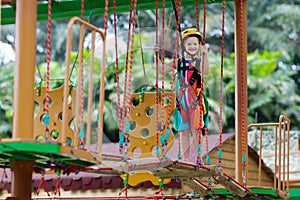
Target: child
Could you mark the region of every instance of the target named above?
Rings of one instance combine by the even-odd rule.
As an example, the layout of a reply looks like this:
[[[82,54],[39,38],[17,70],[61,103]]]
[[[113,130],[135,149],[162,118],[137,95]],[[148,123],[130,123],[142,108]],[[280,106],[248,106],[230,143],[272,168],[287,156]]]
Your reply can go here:
[[[207,106],[204,102],[204,96],[202,96],[202,106],[200,103],[201,79],[201,75],[207,75],[209,72],[209,66],[207,54],[207,47],[201,44],[202,42],[202,36],[196,29],[187,29],[182,32],[182,47],[184,51],[184,57],[176,62],[176,66],[173,66],[173,61],[164,65],[164,73],[169,72],[174,69],[177,69],[177,80],[175,84],[177,108],[175,111],[175,128],[178,132],[180,140],[182,160],[190,160],[190,133],[192,134],[194,150],[201,155],[201,150],[198,149],[198,134],[202,142],[202,136],[199,132],[200,128],[207,128]],[[195,161],[199,164],[204,165],[201,156]],[[154,52],[158,54],[159,48],[158,44],[154,48]],[[202,116],[203,118],[200,122],[200,109],[204,110]],[[204,71],[201,73],[202,67],[202,58],[204,58]],[[160,71],[161,73],[161,67],[159,67]]]

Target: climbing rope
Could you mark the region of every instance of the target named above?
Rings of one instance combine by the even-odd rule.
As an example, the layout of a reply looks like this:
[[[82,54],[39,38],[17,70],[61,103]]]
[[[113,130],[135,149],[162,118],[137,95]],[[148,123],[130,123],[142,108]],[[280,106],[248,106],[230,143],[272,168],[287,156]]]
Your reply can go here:
[[[225,16],[226,2],[227,1],[223,0],[222,5],[222,35],[221,54],[221,59],[220,84],[220,105],[219,116],[220,114],[219,121],[219,148],[218,159],[218,163],[219,167],[222,167],[222,143],[223,141],[222,136],[223,124],[222,120],[223,116],[223,80],[224,62],[224,57],[225,39],[225,28],[224,30],[225,24]]]
[[[122,117],[122,121],[120,129],[123,130],[125,122],[125,117],[127,109],[126,110],[127,96],[127,90],[128,80],[127,82],[128,76],[128,65],[130,44],[131,38],[130,40],[131,33],[132,23],[132,8],[133,0],[130,0],[130,5],[129,20],[129,24],[127,36],[127,48],[125,62],[125,68],[124,83],[124,87],[123,92],[124,94],[122,110],[123,111],[121,117]]]
[[[197,0],[195,0],[195,5],[196,3],[195,7],[196,17],[196,23],[197,31],[200,32],[200,28],[199,17],[199,1]]]
[[[46,182],[44,178],[44,174],[42,171],[40,181],[36,194],[38,196],[40,192],[40,190],[43,186],[44,188],[44,189],[49,197],[50,197],[50,194],[46,184]]]
[[[241,83],[241,116],[242,136],[242,169],[243,185],[246,185],[246,161],[246,147],[245,140],[246,142],[245,129],[245,102],[245,97],[244,92],[245,94],[244,88],[245,84],[244,75],[245,71],[244,70],[244,55],[243,57],[244,50],[244,46],[243,41],[244,37],[243,32],[243,14],[244,16],[243,9],[243,0],[240,0],[240,16],[241,22],[240,20],[240,25],[241,49],[240,59],[241,67],[241,78],[242,76]]]
[[[171,117],[172,107],[174,96],[172,90],[173,92],[173,87],[175,79],[175,72],[173,69],[171,72],[171,73],[170,92],[171,90],[169,97],[168,107],[167,114],[167,118],[165,123],[166,135],[165,144],[166,146],[168,141],[167,138],[168,134],[170,134],[170,125]],[[170,30],[171,22],[174,14],[173,11],[170,15],[168,25],[168,29],[166,30]],[[176,47],[174,52],[178,53],[177,52],[177,48]],[[162,56],[164,59],[165,55],[166,54],[164,54]],[[165,42],[164,40],[163,46],[165,46]],[[178,42],[178,38],[177,37],[176,43]],[[163,51],[165,53],[165,47]],[[166,33],[167,32],[163,33],[166,34]],[[162,60],[164,60],[163,58]],[[177,46],[178,48],[178,45]]]
[[[156,120],[156,152],[156,156],[159,156],[160,152],[159,151],[159,127],[158,129],[159,123],[159,118],[158,107],[159,99],[158,95],[159,91],[158,81],[159,73],[158,65],[159,60],[158,56],[158,52],[156,52],[155,60],[156,70],[156,80],[155,87],[156,91],[155,102]],[[155,22],[156,30],[155,40],[157,45],[159,40],[158,35],[158,0],[155,1],[156,7],[155,5],[156,18]]]
[[[176,5],[174,0],[172,0],[172,4],[176,21],[176,35],[174,51],[173,58],[173,66],[176,66],[177,58],[177,51],[179,43],[179,39],[181,41],[180,43],[182,44],[181,30],[180,25],[180,12],[181,2],[180,0],[176,0]],[[181,137],[179,133],[178,134],[178,160],[181,160],[181,151],[180,147],[181,147],[180,137]],[[171,88],[175,80],[175,70],[173,67],[172,73]],[[168,126],[166,127],[169,127],[170,122],[170,118],[171,108],[169,105],[168,114],[168,121],[167,119]],[[171,92],[170,97],[170,103],[173,102],[173,95]]]
[[[126,120],[128,116],[130,111],[130,103],[131,99],[129,98],[131,93],[132,81],[132,68],[133,64],[134,50],[134,42],[135,32],[134,30],[136,22],[136,16],[137,4],[137,0],[134,0],[133,5],[134,9],[133,10],[132,17],[132,21],[131,38],[130,55],[129,72],[128,90],[127,91],[127,103],[126,114],[125,118]]]
[[[128,174],[124,174],[123,177],[123,188],[119,193],[118,195],[120,196],[124,191],[125,195],[126,200],[127,199],[128,193],[128,187],[129,187],[128,183],[128,179],[129,175]]]
[[[162,66],[161,83],[162,86],[161,91],[161,126],[160,131],[163,133],[165,130],[165,111],[164,107],[165,101],[165,76],[164,71],[165,60],[164,62],[165,56],[165,47],[166,46],[162,45],[162,54],[161,58],[162,62]],[[162,6],[161,10],[162,14],[161,21],[162,27],[162,31],[161,35],[162,39],[162,44],[166,43],[165,42],[165,0],[162,0]],[[164,143],[160,145],[162,145],[163,149],[164,150],[165,145]],[[164,152],[163,150],[163,154]]]
[[[53,194],[55,195],[58,194],[56,195],[61,196],[60,188],[61,176],[60,170],[56,170],[56,172],[55,172],[57,176],[57,181]]]
[[[119,70],[116,74],[117,85],[118,97],[118,108],[119,114],[118,112],[119,124],[119,149],[120,153],[123,153],[124,143],[125,140],[124,135],[125,135],[124,130],[125,121],[126,109],[125,104],[126,106],[127,98],[127,84],[128,64],[128,60],[129,52],[131,27],[132,15],[132,6],[133,0],[130,0],[130,4],[129,21],[129,25],[127,35],[127,48],[125,62],[124,84],[123,94],[123,103],[122,107],[123,109],[121,110],[120,96],[121,96],[120,90],[120,86],[119,81],[120,81],[119,76]],[[117,35],[115,31],[115,43],[117,44],[116,39]],[[114,14],[115,16],[116,14],[116,8],[114,8],[115,9]],[[116,22],[115,24],[115,30],[116,32]],[[116,60],[117,58],[118,57],[116,53]],[[116,3],[115,2],[115,7],[116,7]],[[117,49],[116,47],[116,51],[117,53]]]
[[[134,33],[135,33],[134,29],[136,21],[136,16],[137,0],[134,0],[133,7],[134,5],[132,20],[131,38],[130,55],[129,74],[128,79],[129,79],[128,83],[128,87],[127,94],[126,93],[127,99],[126,114],[124,118],[126,120],[127,120],[130,112],[130,104],[131,100],[130,97],[132,85],[132,70],[134,51]],[[128,147],[128,143],[129,143],[128,139],[129,135],[128,135],[127,140],[126,147]],[[125,149],[125,156],[127,156],[127,149]],[[129,134],[129,130],[125,133],[127,134]],[[125,122],[128,123],[128,121]]]
[[[204,125],[203,117],[204,115],[204,107],[203,103],[204,85],[204,64],[205,66],[204,58],[204,54],[205,53],[201,52],[201,73],[202,73],[200,83],[201,81],[201,89],[199,94],[200,110],[200,119],[199,121],[200,127],[198,130],[198,143],[197,152],[197,156],[196,160],[197,164],[201,164],[202,163],[201,152],[202,147],[201,146],[202,132]],[[205,42],[206,38],[205,39],[206,33],[206,7],[207,5],[206,0],[204,0],[203,5],[204,14],[203,12],[204,17],[203,28],[203,33],[202,43],[204,46]],[[208,113],[208,110],[207,111]]]
[[[84,9],[85,3],[84,5],[84,0],[81,0],[81,19],[84,20]]]
[[[153,194],[158,195],[164,196],[163,190],[164,188],[163,179],[161,178],[158,179],[158,183],[159,189]]]
[[[84,128],[84,90],[84,69],[83,50],[83,42],[80,42],[79,48],[80,48],[79,52],[81,52],[79,55],[79,90],[80,100],[79,119],[79,138],[80,146],[83,146],[84,144],[84,135],[85,137]],[[80,40],[82,40],[82,33],[80,33]]]
[[[165,123],[165,76],[164,71],[165,63],[164,59],[165,59],[165,9],[165,0],[162,0],[162,10],[161,8],[162,16],[162,31],[161,35],[162,43],[161,64],[161,90],[159,90],[159,75],[158,71],[159,63],[158,65],[159,59],[159,55],[157,51],[155,56],[156,72],[156,155],[158,156],[160,155],[159,148],[159,143],[161,146],[162,151],[161,154],[164,155],[165,153],[165,148],[168,142],[170,136],[169,123]],[[158,20],[158,0],[156,2],[156,43],[157,45],[159,40],[158,37],[158,29],[159,25]],[[161,106],[160,112],[160,119],[159,117],[159,111],[158,107],[159,105],[159,101]],[[170,102],[167,104],[171,106]],[[167,120],[169,120],[169,116],[168,115]]]
[[[80,98],[79,121],[79,145],[81,148],[85,148],[84,147],[85,140],[84,142],[85,135],[84,118],[84,103],[85,105],[84,98],[84,67],[83,50],[84,52],[83,40],[82,42],[84,35],[84,30],[81,30],[80,37],[80,41],[79,52],[81,52],[79,55],[79,92]],[[81,3],[81,19],[85,20],[84,19],[84,0],[82,0]],[[81,29],[83,29],[83,26],[81,26]]]
[[[45,109],[45,113],[44,117],[43,122],[45,125],[45,138],[46,142],[49,138],[50,136],[49,130],[50,118],[49,114],[50,90],[50,66],[51,48],[51,24],[52,18],[51,20],[52,12],[52,0],[49,0],[48,3],[48,11],[47,30],[47,50],[46,61],[47,65],[46,70],[46,90]]]
[[[118,51],[118,47],[117,42],[118,42],[117,37],[117,24],[116,19],[117,21],[116,6],[116,0],[113,0],[113,4],[114,26],[114,30],[115,48],[115,57],[116,73],[117,91],[117,96],[118,114],[118,118],[119,134],[121,134],[122,130],[120,127],[121,127],[122,119],[121,106],[119,105],[121,105],[120,101],[121,103],[120,95],[121,97],[120,86],[119,69]]]
[[[129,141],[128,140],[129,134],[130,128],[129,130],[130,125],[128,121],[127,122],[130,111],[130,104],[131,100],[130,98],[132,83],[132,70],[134,51],[134,33],[135,33],[134,29],[136,22],[136,18],[137,0],[132,1],[132,0],[130,2],[130,20],[128,34],[128,38],[127,47],[125,72],[124,93],[124,97],[123,108],[121,124],[121,130],[123,131],[120,136],[119,144],[120,152],[122,152],[126,161],[127,157],[127,150]],[[128,55],[129,57],[129,70],[128,67]],[[122,148],[122,141],[125,141]],[[126,127],[124,130],[125,121],[126,123]],[[133,5],[133,12],[132,9],[132,3]],[[125,139],[124,136],[128,136]],[[128,53],[130,50],[130,54]],[[127,77],[128,75],[128,79],[127,81]],[[123,148],[126,147],[126,149]],[[126,131],[125,133],[123,132]]]
[[[119,128],[120,129],[120,133],[123,131],[125,124],[127,114],[127,110],[126,108],[128,100],[126,99],[130,98],[127,96],[128,76],[128,66],[129,54],[131,38],[131,29],[134,29],[134,27],[132,28],[132,8],[133,0],[130,0],[130,5],[129,20],[129,24],[127,36],[127,48],[125,62],[125,66],[124,83],[124,87],[123,91],[124,95],[122,108],[121,120],[121,124]],[[124,147],[120,146],[120,152],[122,147],[123,148]],[[117,105],[120,106],[121,108],[121,105]]]

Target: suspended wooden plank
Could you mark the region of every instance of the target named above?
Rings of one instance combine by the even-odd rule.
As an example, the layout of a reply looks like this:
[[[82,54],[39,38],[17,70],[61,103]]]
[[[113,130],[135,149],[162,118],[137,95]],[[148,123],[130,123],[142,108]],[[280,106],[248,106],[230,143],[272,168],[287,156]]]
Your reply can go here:
[[[248,190],[244,187],[239,184],[229,177],[224,175],[223,175],[218,178],[219,185],[220,184],[224,186],[224,187],[240,197],[244,197],[248,194]]]
[[[180,179],[187,178],[199,177],[200,178],[207,177],[218,176],[219,174],[220,173],[216,173],[216,167],[214,166],[209,166],[208,170],[204,168],[194,169],[178,169],[167,167],[169,168],[162,169],[158,171],[152,171],[153,175],[162,178],[176,178]]]
[[[123,173],[127,173],[134,172],[139,170],[143,170],[152,172],[156,170],[162,169],[170,165],[173,162],[170,160],[159,160],[161,159],[154,157],[150,157],[152,158],[142,158],[131,160],[123,161],[119,162],[113,161],[104,161],[102,162],[104,165],[112,167],[114,169],[118,170]]]
[[[84,149],[80,149],[69,146],[61,146],[61,152],[59,152],[63,155],[65,155],[82,159],[83,160],[88,160],[90,162],[100,163],[101,161],[101,155],[97,153],[91,152]]]
[[[192,189],[193,191],[197,193],[201,196],[206,196],[208,193],[207,187],[203,186],[205,185],[200,183],[199,182],[194,180],[195,179],[184,179],[186,180],[182,180],[182,183],[186,185]]]
[[[175,161],[168,167],[172,168],[186,170],[195,170],[201,168],[203,168],[207,170],[207,171],[212,170],[213,170],[216,175],[221,175],[222,173],[222,169],[220,169],[215,165],[208,165],[200,166],[194,163],[187,161]]]

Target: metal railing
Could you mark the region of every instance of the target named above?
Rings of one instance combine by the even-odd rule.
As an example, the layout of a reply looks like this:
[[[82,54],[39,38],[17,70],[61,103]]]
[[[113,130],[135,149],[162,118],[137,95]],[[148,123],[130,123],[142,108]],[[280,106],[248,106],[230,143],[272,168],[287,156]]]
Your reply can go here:
[[[274,164],[274,188],[278,191],[281,196],[287,197],[289,189],[289,176],[290,170],[289,172],[290,165],[289,167],[290,161],[290,121],[286,116],[280,115],[278,123],[264,123],[252,124],[248,125],[248,132],[249,134],[249,129],[254,128],[259,128],[259,159],[258,182],[258,186],[261,186],[262,164],[262,146],[263,130],[267,128],[274,128],[275,137]]]

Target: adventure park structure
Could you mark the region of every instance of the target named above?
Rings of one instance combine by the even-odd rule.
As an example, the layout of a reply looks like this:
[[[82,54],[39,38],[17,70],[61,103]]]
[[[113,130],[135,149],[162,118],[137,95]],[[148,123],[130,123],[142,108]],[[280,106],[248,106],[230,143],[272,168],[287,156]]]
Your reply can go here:
[[[137,199],[137,197],[127,195],[127,191],[133,186],[146,180],[150,180],[160,188],[153,196],[139,196],[139,198],[150,199],[210,198],[215,199],[247,198],[254,199],[266,198],[287,199],[292,197],[289,185],[289,142],[289,120],[285,117],[280,115],[278,123],[249,125],[249,128],[256,126],[262,130],[265,125],[275,127],[276,131],[275,171],[273,187],[267,188],[259,181],[257,187],[249,187],[248,182],[249,176],[247,134],[248,134],[247,103],[247,0],[234,0],[235,10],[235,71],[236,77],[235,84],[235,179],[228,175],[222,165],[222,130],[220,130],[220,139],[219,154],[214,163],[207,163],[203,165],[179,159],[169,158],[166,154],[173,144],[174,136],[170,127],[170,115],[175,108],[174,94],[163,90],[154,92],[143,91],[139,93],[131,93],[131,82],[134,77],[131,70],[133,63],[129,63],[127,87],[124,91],[124,104],[122,109],[118,106],[120,137],[120,155],[109,155],[102,152],[104,117],[105,78],[106,58],[106,39],[108,14],[126,12],[130,13],[132,27],[135,27],[136,17],[134,13],[138,10],[155,9],[158,16],[158,8],[163,11],[165,7],[172,7],[176,10],[177,28],[176,32],[179,33],[180,7],[193,4],[198,9],[199,3],[206,5],[206,1],[185,0],[181,1],[127,0],[102,0],[51,0],[47,1],[31,0],[1,0],[1,25],[16,23],[16,40],[15,47],[16,51],[14,81],[14,102],[13,133],[11,139],[2,139],[0,145],[0,163],[2,168],[10,168],[12,173],[11,197],[7,199],[32,199],[32,173],[38,173],[43,174],[49,171],[54,171],[59,177],[61,173],[77,173],[81,171],[92,173],[120,175],[124,181],[124,188],[119,194],[119,198],[132,199]],[[48,32],[47,45],[50,45],[51,20],[69,18],[65,78],[63,87],[50,90],[50,48],[47,48],[47,67],[46,86],[35,87],[34,74],[36,54],[36,26],[37,20],[48,20]],[[96,37],[100,38],[102,44],[101,72],[99,78],[100,86],[97,107],[97,114],[96,127],[92,120],[94,91],[95,87],[92,81],[85,85],[84,77],[93,80],[95,45]],[[70,57],[72,46],[72,37],[74,24],[79,25],[80,31],[78,54],[78,70],[76,82],[72,81],[70,75],[72,73]],[[180,196],[180,194],[168,195],[163,194],[163,186],[168,180],[173,178],[177,179],[194,191],[193,195]],[[84,37],[87,30],[91,33],[91,55],[89,67],[84,67],[83,60]],[[91,11],[96,15],[104,15],[104,31],[84,20],[84,16]],[[98,135],[97,148],[91,148],[91,133],[94,129]],[[207,3],[222,3],[224,13],[226,1],[216,0]],[[38,104],[39,110],[34,115],[34,103]],[[134,28],[132,28],[128,38],[134,38]],[[129,51],[128,62],[133,56],[133,51]],[[210,180],[210,184],[205,183],[203,178]],[[137,157],[135,149],[139,149],[140,153]],[[133,46],[133,42],[128,44],[129,49]],[[221,186],[213,188],[212,183]],[[262,159],[258,159],[259,167]],[[257,176],[261,175],[260,169]],[[88,88],[86,94],[84,88]],[[118,90],[118,96],[122,95]],[[180,36],[176,35],[177,41]],[[165,122],[160,124],[156,121]]]

